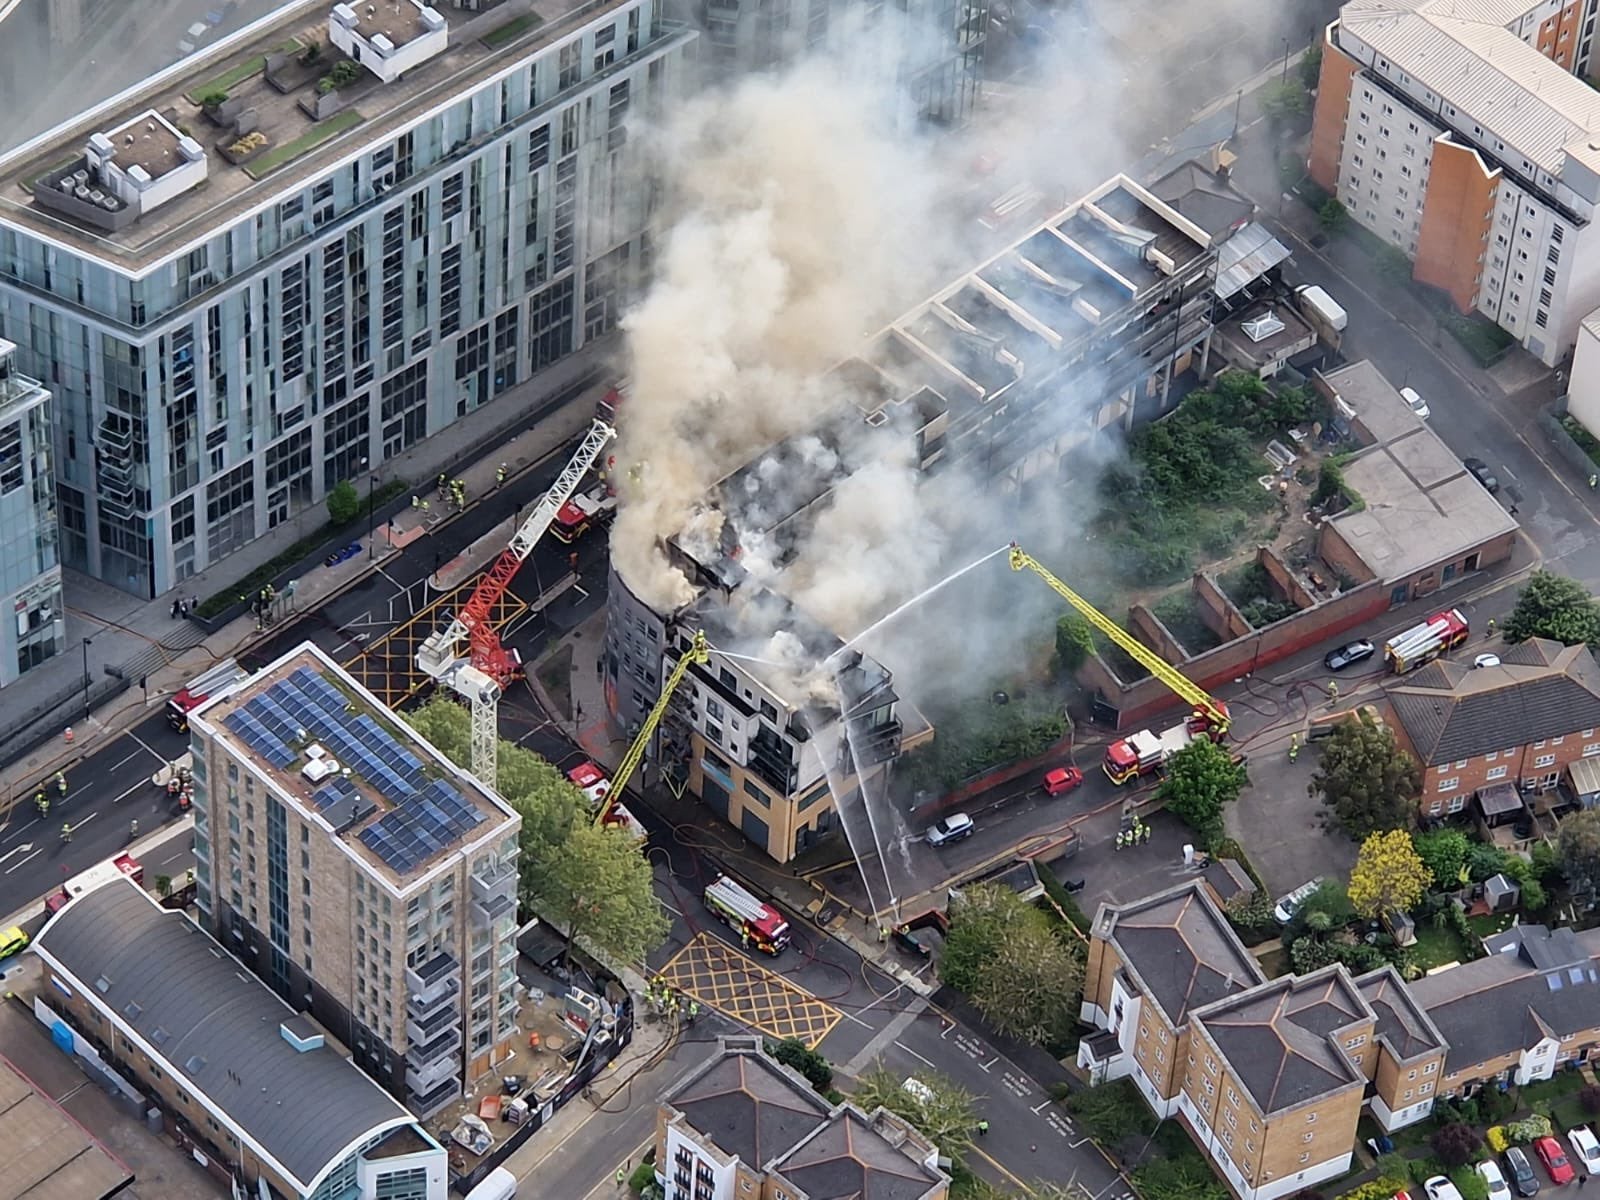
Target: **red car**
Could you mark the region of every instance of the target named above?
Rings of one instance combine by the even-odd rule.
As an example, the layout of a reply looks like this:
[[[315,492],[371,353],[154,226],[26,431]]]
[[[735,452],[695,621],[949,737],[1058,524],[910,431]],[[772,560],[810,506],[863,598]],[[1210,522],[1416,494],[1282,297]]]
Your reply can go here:
[[[1045,775],[1043,786],[1046,794],[1053,797],[1068,793],[1078,787],[1083,781],[1082,771],[1074,766],[1068,766],[1051,770]]]
[[[1536,1140],[1533,1144],[1535,1151],[1553,1182],[1559,1186],[1573,1181],[1575,1172],[1558,1140],[1551,1135]]]

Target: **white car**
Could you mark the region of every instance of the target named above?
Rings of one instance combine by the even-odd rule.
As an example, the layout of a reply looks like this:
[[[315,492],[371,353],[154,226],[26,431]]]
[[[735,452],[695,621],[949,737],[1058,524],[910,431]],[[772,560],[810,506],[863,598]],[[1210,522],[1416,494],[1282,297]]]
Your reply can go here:
[[[1280,924],[1287,925],[1291,922],[1301,906],[1323,883],[1325,879],[1318,877],[1296,888],[1278,901],[1274,911],[1275,917]]]
[[[1583,1126],[1571,1128],[1568,1132],[1568,1139],[1573,1149],[1575,1157],[1589,1177],[1600,1177],[1600,1142],[1590,1128]]]
[[[1400,388],[1400,394],[1414,414],[1425,421],[1431,415],[1429,407],[1426,402],[1417,391],[1408,386]]]
[[[925,1105],[931,1103],[934,1099],[934,1093],[926,1084],[914,1077],[907,1077],[902,1084],[903,1090],[920,1103]]]
[[[194,53],[209,31],[209,27],[203,23],[195,23],[188,28],[185,35],[178,44],[179,53],[185,56]]]
[[[1485,1161],[1476,1164],[1474,1169],[1486,1185],[1488,1200],[1509,1200],[1511,1191],[1498,1165],[1492,1161]]]
[[[1501,661],[1498,655],[1488,653],[1478,655],[1474,658],[1473,665],[1474,668],[1482,668],[1497,667],[1501,665]]]
[[[928,830],[925,836],[928,843],[936,847],[960,840],[972,834],[976,828],[972,818],[964,813],[955,813],[936,821]]]
[[[1445,1176],[1441,1175],[1428,1178],[1423,1185],[1425,1193],[1429,1200],[1463,1200],[1460,1192],[1452,1182]]]

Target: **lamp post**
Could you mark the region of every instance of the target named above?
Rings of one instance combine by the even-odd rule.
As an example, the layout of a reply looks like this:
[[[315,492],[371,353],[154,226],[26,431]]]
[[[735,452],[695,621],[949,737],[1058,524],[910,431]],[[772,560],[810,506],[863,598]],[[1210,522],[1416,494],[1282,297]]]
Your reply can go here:
[[[90,679],[87,652],[93,638],[85,637],[81,643],[82,655],[83,683],[83,719],[87,722],[89,714],[89,701]]]
[[[369,473],[368,518],[368,543],[369,561],[375,557],[373,542],[374,526],[374,501],[375,473]],[[361,470],[368,471],[370,460],[366,457],[362,457],[360,461]]]

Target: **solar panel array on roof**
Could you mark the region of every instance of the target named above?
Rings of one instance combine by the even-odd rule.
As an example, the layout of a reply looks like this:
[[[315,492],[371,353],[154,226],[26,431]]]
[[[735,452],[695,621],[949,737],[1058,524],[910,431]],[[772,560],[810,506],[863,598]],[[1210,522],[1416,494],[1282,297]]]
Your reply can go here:
[[[357,790],[352,780],[341,775],[335,777],[315,791],[311,798],[319,811],[326,809],[341,799],[356,795]]]
[[[250,748],[278,769],[285,769],[292,765],[297,757],[277,734],[264,725],[248,708],[238,709],[224,720],[224,724]]]
[[[362,832],[360,839],[398,872],[406,873],[448,846],[462,835],[484,821],[485,817],[450,784],[438,780],[430,782],[406,804],[393,810]]]

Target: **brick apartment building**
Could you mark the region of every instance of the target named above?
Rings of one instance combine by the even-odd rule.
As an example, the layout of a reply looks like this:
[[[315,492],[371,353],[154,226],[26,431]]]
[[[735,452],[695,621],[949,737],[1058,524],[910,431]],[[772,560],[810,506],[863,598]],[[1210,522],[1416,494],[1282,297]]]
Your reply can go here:
[[[1422,764],[1421,815],[1436,817],[1462,812],[1476,793],[1496,785],[1513,785],[1525,794],[1554,790],[1569,765],[1600,756],[1600,667],[1585,646],[1565,647],[1554,641],[1533,639],[1499,650],[1500,666],[1475,668],[1460,662],[1438,660],[1404,677],[1388,690],[1388,699],[1402,741]]]
[[[1523,1083],[1550,1077],[1558,1066],[1600,1059],[1600,932],[1520,926],[1487,941],[1488,956],[1409,984],[1390,966],[1355,977],[1337,964],[1309,974],[1268,979],[1231,929],[1204,878],[1197,878],[1125,906],[1101,905],[1091,935],[1080,1018],[1097,1030],[1080,1042],[1078,1064],[1096,1081],[1130,1077],[1158,1116],[1179,1118],[1241,1200],[1275,1200],[1347,1172],[1362,1110],[1391,1131],[1425,1118],[1439,1095],[1467,1094],[1500,1081]]]
[[[1600,303],[1600,237],[1593,220],[1600,197],[1600,109],[1587,82],[1595,18],[1594,0],[1350,0],[1326,31],[1308,166],[1313,180],[1340,200],[1353,219],[1413,259],[1415,279],[1445,291],[1463,313],[1480,312],[1513,335],[1535,357],[1552,366],[1573,346],[1580,322]]]
[[[688,1075],[658,1105],[655,1141],[657,1179],[669,1200],[802,1200],[806,1197],[884,1197],[890,1200],[948,1200],[950,1177],[938,1166],[938,1148],[886,1108],[868,1115],[849,1103],[828,1104],[804,1079],[768,1056],[759,1038],[722,1038],[720,1053]]]

